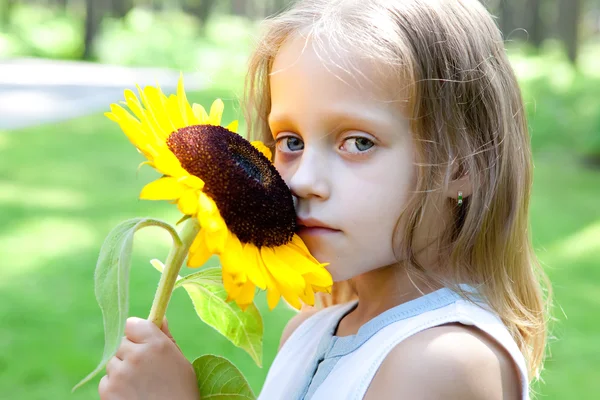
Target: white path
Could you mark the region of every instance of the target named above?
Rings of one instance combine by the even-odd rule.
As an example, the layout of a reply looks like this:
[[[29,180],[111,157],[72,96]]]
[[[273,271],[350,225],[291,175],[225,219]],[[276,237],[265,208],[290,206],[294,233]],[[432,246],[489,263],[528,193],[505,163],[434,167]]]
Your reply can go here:
[[[135,68],[79,62],[38,59],[0,60],[0,130],[14,129],[48,123],[108,110],[110,103],[121,101],[123,97],[123,90],[127,88],[135,89],[135,84],[146,85],[154,85],[158,82],[164,91],[173,91],[176,87],[180,71],[158,68]],[[186,90],[198,90],[208,86],[208,81],[198,74],[184,74]]]

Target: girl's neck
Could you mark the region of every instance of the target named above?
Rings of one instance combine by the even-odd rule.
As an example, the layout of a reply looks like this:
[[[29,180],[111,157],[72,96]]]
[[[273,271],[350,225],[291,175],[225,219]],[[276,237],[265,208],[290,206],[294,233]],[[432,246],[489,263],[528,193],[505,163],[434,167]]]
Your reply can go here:
[[[359,299],[358,306],[341,320],[335,335],[344,336],[356,334],[361,326],[382,313],[394,307],[415,299],[440,288],[430,285],[418,284],[410,279],[404,270],[396,266],[390,266],[374,270],[356,277],[352,280]]]

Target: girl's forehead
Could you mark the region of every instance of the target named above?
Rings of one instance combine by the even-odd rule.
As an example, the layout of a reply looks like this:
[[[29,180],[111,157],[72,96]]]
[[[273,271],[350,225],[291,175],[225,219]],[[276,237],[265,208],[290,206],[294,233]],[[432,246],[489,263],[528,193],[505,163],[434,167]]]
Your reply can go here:
[[[271,83],[282,81],[279,77],[291,78],[295,77],[299,79],[319,76],[323,79],[335,80],[344,84],[366,96],[372,97],[380,101],[397,103],[401,105],[407,102],[409,93],[409,81],[400,78],[404,72],[397,66],[389,65],[383,60],[364,57],[353,49],[323,38],[307,35],[296,34],[288,38],[281,46],[274,57],[269,75]]]

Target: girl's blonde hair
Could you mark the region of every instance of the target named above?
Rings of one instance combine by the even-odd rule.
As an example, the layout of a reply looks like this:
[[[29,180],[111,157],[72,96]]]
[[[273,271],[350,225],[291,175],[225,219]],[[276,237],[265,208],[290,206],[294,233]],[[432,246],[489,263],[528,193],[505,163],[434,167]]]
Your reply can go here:
[[[543,362],[547,331],[547,314],[550,296],[550,285],[539,265],[532,248],[528,223],[529,200],[532,183],[532,162],[528,132],[521,93],[505,52],[501,35],[488,11],[477,0],[300,0],[291,9],[267,21],[267,28],[251,58],[246,83],[246,115],[250,137],[274,144],[267,120],[271,106],[269,78],[274,58],[286,39],[298,34],[308,34],[316,47],[327,39],[328,47],[373,63],[375,72],[399,85],[398,90],[408,92],[406,107],[417,149],[417,188],[404,215],[403,231],[398,233],[398,255],[412,276],[429,279],[463,293],[457,283],[474,283],[506,325],[528,361],[529,377],[538,377]],[[413,243],[414,234],[423,214],[435,206],[433,193],[438,193],[452,180],[465,175],[469,176],[473,191],[461,207],[455,206],[454,222],[445,230],[445,279],[430,275],[416,259]],[[347,300],[354,294],[350,283],[336,283],[334,290],[337,296],[324,299],[324,305]]]

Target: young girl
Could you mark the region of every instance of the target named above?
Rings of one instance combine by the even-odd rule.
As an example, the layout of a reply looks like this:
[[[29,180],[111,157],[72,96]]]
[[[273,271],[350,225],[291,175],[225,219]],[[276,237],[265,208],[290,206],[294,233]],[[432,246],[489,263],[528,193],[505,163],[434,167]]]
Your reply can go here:
[[[475,0],[300,0],[287,12],[271,20],[249,64],[247,113],[252,136],[272,145],[276,167],[297,198],[299,234],[317,259],[331,263],[328,267],[336,283],[332,295],[321,299],[321,309],[306,308],[290,321],[283,334],[281,346],[259,397],[264,400],[297,399],[529,399],[529,383],[541,370],[546,338],[546,300],[540,284],[542,277],[529,238],[528,209],[533,167],[521,93],[504,51],[502,37],[485,8]],[[98,388],[102,399],[198,399],[194,373],[168,334],[145,320],[129,319],[125,339]]]

